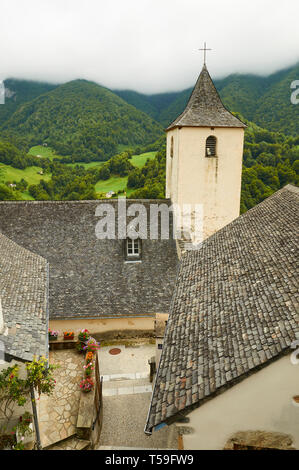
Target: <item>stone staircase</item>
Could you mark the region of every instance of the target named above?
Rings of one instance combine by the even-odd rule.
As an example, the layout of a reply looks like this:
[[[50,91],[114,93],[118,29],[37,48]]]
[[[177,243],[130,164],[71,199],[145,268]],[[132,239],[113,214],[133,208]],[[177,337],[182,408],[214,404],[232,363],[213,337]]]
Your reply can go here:
[[[75,435],[69,437],[64,440],[57,442],[43,449],[44,450],[55,450],[53,451],[62,450],[88,450],[90,447],[90,441],[82,439],[80,439]]]
[[[145,373],[118,374],[103,376],[103,396],[129,395],[139,393],[152,393],[152,385],[149,381],[149,373],[145,372]]]

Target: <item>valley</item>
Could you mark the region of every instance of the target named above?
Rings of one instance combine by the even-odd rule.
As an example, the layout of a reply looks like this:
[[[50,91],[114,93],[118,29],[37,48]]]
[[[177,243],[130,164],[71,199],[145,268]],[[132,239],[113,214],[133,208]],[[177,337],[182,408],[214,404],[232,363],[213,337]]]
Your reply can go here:
[[[7,184],[14,190],[16,185],[23,179],[28,183],[28,187],[32,185],[38,185],[42,179],[46,182],[51,180],[52,172],[44,172],[42,167],[34,166],[30,166],[23,169],[14,168],[13,166],[0,163],[0,182]],[[98,198],[105,198],[107,193],[111,191],[115,193],[112,197],[124,194],[125,190],[128,197],[134,189],[127,190],[127,186],[128,176],[112,176],[105,181],[100,180],[95,183],[95,191]],[[41,145],[32,147],[27,154],[43,159],[58,160],[63,157],[57,155],[50,147],[45,147]],[[131,156],[130,160],[133,166],[137,168],[142,168],[148,159],[150,160],[155,158],[156,152],[146,152],[146,153]],[[75,163],[67,163],[66,166],[73,167],[80,166],[87,170],[93,168],[99,169],[105,162],[77,162]],[[24,191],[18,191],[18,195],[21,200],[35,200],[29,193],[28,189]]]
[[[88,80],[76,80],[60,85],[9,79],[5,83],[9,92],[4,106],[0,106],[0,200],[93,199],[123,195],[134,198],[164,198],[166,157],[164,129],[185,107],[192,89],[175,92],[148,95],[126,90],[111,90]],[[299,185],[299,107],[290,103],[290,83],[299,73],[298,64],[266,77],[236,74],[215,81],[215,85],[226,107],[247,124],[244,148],[241,205],[241,212],[245,212],[278,189],[289,183]]]

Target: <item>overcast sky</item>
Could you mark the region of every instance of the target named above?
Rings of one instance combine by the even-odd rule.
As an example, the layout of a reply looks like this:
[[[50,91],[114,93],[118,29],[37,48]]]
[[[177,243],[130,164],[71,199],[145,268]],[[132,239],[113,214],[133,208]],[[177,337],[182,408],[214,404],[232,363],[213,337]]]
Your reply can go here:
[[[202,66],[204,56],[198,51],[205,41],[213,50],[207,53],[207,65],[213,78],[222,77],[234,72],[268,74],[299,61],[298,0],[104,0],[0,0],[0,79],[12,77],[54,82],[58,83],[80,78],[92,80],[110,88],[131,89],[146,93],[180,90],[193,85]]]

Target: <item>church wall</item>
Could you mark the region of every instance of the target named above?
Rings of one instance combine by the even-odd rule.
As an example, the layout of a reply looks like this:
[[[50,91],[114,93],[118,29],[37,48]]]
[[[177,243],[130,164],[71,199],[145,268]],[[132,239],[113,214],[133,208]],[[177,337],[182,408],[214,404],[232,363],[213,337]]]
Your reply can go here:
[[[178,185],[178,169],[179,147],[179,130],[176,128],[167,133],[167,156],[166,163],[167,161],[166,168],[166,197],[171,199],[173,201],[177,201]],[[171,158],[171,147],[172,137],[173,139],[173,155]]]
[[[181,204],[203,204],[204,212],[204,238],[206,238],[239,216],[240,203],[241,181],[243,146],[244,128],[216,128],[212,129],[208,127],[184,127],[179,130],[177,129],[179,145],[178,151],[177,190],[172,189],[172,201]],[[217,157],[205,157],[205,148],[206,138],[211,135],[217,137]]]
[[[195,432],[183,435],[184,449],[206,449],[219,450],[223,449],[226,443],[235,433],[245,431],[260,431],[284,433],[292,436],[294,448],[299,449],[299,405],[293,402],[292,397],[298,395],[299,388],[298,373],[299,365],[292,365],[289,355],[284,357],[255,373],[221,394],[211,399],[195,410],[187,415],[190,420],[187,426]]]

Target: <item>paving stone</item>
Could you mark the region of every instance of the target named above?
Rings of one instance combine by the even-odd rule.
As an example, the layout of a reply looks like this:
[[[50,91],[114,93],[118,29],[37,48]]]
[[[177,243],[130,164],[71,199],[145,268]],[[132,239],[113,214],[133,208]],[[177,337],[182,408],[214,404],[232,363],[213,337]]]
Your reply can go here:
[[[78,384],[82,375],[82,369],[84,362],[83,356],[78,355],[74,350],[64,350],[60,351],[50,352],[50,362],[56,364],[60,361],[61,367],[55,370],[54,373],[57,383],[52,396],[48,396],[42,395],[40,402],[40,416],[48,419],[40,419],[41,442],[44,447],[66,438],[74,434],[78,413],[80,396],[80,392]],[[73,364],[80,372],[75,384],[70,384],[68,379],[65,378],[64,371],[71,362],[73,371]]]

